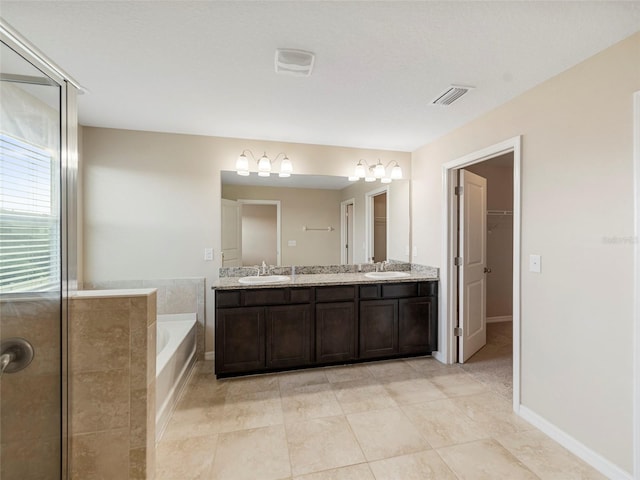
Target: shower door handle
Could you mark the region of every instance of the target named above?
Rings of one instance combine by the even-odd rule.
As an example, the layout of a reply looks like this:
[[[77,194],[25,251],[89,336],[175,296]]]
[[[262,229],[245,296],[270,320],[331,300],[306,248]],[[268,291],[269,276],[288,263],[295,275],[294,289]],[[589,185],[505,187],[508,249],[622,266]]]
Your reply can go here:
[[[27,367],[31,362],[33,360],[34,354],[33,346],[25,339],[16,337],[5,340],[0,344],[0,375],[7,373],[15,373]]]

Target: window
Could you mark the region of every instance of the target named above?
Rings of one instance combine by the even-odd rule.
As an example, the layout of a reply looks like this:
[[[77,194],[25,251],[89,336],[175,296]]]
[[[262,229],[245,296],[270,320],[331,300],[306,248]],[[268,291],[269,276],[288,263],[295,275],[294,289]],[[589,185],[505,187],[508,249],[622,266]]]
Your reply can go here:
[[[41,147],[35,146],[0,132],[0,293],[50,290],[59,288],[61,267],[60,242],[59,173],[56,154]]]

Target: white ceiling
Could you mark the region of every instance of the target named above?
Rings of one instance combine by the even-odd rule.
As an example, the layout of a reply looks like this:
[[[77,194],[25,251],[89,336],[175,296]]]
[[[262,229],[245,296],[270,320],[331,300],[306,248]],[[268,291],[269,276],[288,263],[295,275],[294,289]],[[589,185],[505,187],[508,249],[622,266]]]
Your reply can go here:
[[[482,114],[639,30],[640,1],[563,2],[404,1],[300,1],[294,2],[256,1],[2,1],[0,15],[10,24],[89,90],[79,101],[79,114],[82,125],[346,146],[411,151]],[[275,48],[305,49],[316,53],[315,69],[311,77],[282,76],[274,73]],[[477,87],[451,107],[428,106],[429,102],[452,83]]]

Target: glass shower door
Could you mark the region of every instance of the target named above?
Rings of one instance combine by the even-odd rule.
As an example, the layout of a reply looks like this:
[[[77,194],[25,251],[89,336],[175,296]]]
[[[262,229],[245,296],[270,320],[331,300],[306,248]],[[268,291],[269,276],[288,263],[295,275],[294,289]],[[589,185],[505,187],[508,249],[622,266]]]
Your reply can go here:
[[[61,479],[63,467],[63,352],[62,256],[61,131],[62,88],[2,41],[0,45],[0,339],[0,366],[4,370],[0,378],[0,478],[4,480]]]

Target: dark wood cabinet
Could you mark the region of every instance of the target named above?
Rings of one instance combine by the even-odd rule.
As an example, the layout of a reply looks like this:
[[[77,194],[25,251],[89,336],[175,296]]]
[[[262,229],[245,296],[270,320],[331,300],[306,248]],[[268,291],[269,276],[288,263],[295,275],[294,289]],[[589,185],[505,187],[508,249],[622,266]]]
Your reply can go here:
[[[398,313],[397,300],[365,300],[360,302],[360,332],[359,336],[360,341],[359,358],[368,358],[383,357],[393,355],[398,352]]]
[[[246,308],[218,309],[216,313],[216,347],[215,364],[216,372],[241,372],[257,370],[265,367],[265,311],[263,307],[244,307]]]
[[[437,281],[415,282],[392,282],[339,285],[216,290],[215,347],[215,371],[217,376],[228,376],[311,366],[333,364],[412,355],[425,355],[437,350]]]
[[[414,298],[401,299],[398,301],[399,313],[399,328],[398,349],[399,353],[406,354],[421,353],[426,351],[431,352],[436,349],[437,341],[437,312],[436,308],[437,302],[437,298],[433,297],[418,297]]]
[[[329,363],[353,360],[356,356],[356,334],[357,328],[354,301],[348,302],[320,303],[316,305],[316,363]]]
[[[312,314],[310,305],[287,305],[283,306],[274,306],[266,308],[266,368],[276,368],[304,366],[312,363],[313,342],[312,323]]]

